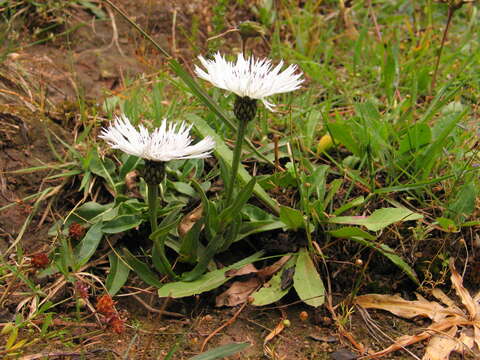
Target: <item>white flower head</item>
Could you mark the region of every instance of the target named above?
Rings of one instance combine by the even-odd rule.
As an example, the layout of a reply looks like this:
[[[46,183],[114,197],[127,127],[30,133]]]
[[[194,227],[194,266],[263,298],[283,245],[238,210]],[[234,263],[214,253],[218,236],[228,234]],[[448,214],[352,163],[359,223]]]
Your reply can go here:
[[[236,63],[227,61],[220,53],[216,53],[213,60],[208,60],[199,55],[199,59],[205,70],[195,65],[195,73],[201,78],[208,81],[217,87],[232,92],[241,97],[247,97],[261,100],[268,109],[273,111],[274,104],[268,102],[265,98],[275,94],[289,92],[298,89],[304,80],[301,72],[296,73],[297,65],[290,65],[282,72],[283,61],[273,68],[270,59],[255,59],[254,55],[249,58],[245,59],[241,53],[238,54]]]
[[[119,117],[116,117],[112,125],[102,131],[99,137],[106,141],[113,149],[119,149],[128,154],[136,156],[153,161],[161,161],[165,162],[178,159],[201,158],[205,158],[210,156],[215,144],[214,140],[210,137],[206,137],[195,145],[191,145],[192,139],[189,134],[192,125],[188,126],[183,122],[179,125],[175,123],[168,124],[165,118],[160,126],[150,133],[143,125],[139,125],[138,129],[131,124],[129,119],[123,114]]]

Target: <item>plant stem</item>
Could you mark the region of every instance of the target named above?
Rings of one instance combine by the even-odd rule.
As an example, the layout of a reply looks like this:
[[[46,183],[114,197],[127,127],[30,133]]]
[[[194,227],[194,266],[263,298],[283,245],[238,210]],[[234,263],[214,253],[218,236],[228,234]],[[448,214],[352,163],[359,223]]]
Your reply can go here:
[[[237,175],[240,162],[240,159],[243,141],[245,135],[245,131],[248,123],[247,121],[239,121],[237,139],[234,150],[233,155],[231,174],[230,182],[227,191],[227,197],[226,195],[227,203],[226,201],[227,207],[231,203],[233,192],[235,182]]]
[[[158,185],[147,184],[148,200],[150,222],[151,228],[151,232],[153,233],[158,229],[157,220],[157,213]],[[177,276],[174,272],[171,265],[166,256],[165,251],[165,245],[164,240],[160,239],[154,241],[154,246],[156,246],[158,251],[158,255],[163,266],[165,273],[171,278],[176,280]]]
[[[430,93],[433,94],[436,82],[436,78],[438,73],[439,65],[441,56],[446,40],[447,36],[450,26],[453,15],[456,9],[450,5],[449,4],[448,11],[448,16],[446,25],[444,30],[438,55],[436,61],[434,73],[432,77],[432,79],[430,89]]]

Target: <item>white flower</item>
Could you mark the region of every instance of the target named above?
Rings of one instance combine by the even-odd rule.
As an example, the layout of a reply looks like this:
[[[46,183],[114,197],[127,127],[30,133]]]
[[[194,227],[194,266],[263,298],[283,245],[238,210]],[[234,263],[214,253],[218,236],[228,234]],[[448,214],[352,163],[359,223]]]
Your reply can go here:
[[[183,122],[178,126],[174,122],[167,125],[167,121],[164,119],[160,127],[155,129],[151,134],[143,125],[140,125],[138,130],[131,124],[129,119],[124,115],[120,115],[107,129],[103,129],[99,137],[105,140],[113,149],[119,149],[128,154],[154,161],[168,161],[178,159],[201,158],[209,157],[215,145],[214,141],[211,137],[207,137],[194,145],[190,145],[192,141],[189,132],[192,126],[188,126]]]
[[[195,73],[201,78],[210,82],[215,86],[232,92],[241,97],[247,97],[261,100],[269,110],[273,110],[274,105],[264,99],[267,97],[275,94],[293,91],[299,88],[304,79],[302,79],[302,73],[295,74],[297,67],[296,65],[291,65],[282,72],[280,72],[283,65],[283,60],[273,69],[270,59],[255,59],[253,56],[245,60],[242,54],[238,54],[236,63],[227,61],[220,53],[216,53],[213,60],[207,60],[200,55],[199,58],[206,71],[195,65]]]

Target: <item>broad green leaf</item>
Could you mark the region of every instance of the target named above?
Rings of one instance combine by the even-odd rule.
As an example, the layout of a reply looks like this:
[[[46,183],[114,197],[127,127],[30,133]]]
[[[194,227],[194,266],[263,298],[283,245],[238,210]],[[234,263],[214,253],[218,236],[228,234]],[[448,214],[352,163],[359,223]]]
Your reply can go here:
[[[139,260],[125,248],[123,250],[124,258],[125,262],[129,265],[142,280],[149,285],[159,288],[163,285],[159,280],[157,274],[153,272],[147,264]]]
[[[110,210],[111,210],[114,205],[114,202],[105,205],[99,204],[95,202],[91,201],[84,204],[79,207],[72,213],[68,217],[65,223],[68,224],[72,222],[83,223],[91,221],[98,216],[105,213]]]
[[[175,182],[171,182],[167,180],[175,190],[182,194],[186,195],[190,197],[194,197],[195,195],[195,190],[188,184],[184,182],[177,181]]]
[[[105,222],[102,230],[104,233],[111,234],[119,233],[134,228],[138,226],[143,222],[142,218],[138,215],[121,215],[110,221]]]
[[[358,140],[351,132],[349,126],[344,122],[340,120],[339,122],[331,123],[328,124],[327,127],[330,134],[336,143],[339,143],[343,145],[350,151],[357,156],[361,156],[362,154]]]
[[[233,201],[234,202],[220,213],[220,222],[229,223],[233,220],[232,219],[240,214],[243,207],[249,199],[256,183],[255,178],[252,178],[242,189]]]
[[[249,204],[245,204],[242,208],[242,214],[246,217],[251,221],[267,221],[276,220],[277,218],[270,213],[254,205]]]
[[[325,198],[326,199],[320,199],[318,200],[322,202],[322,210],[326,208],[334,198],[335,197],[343,182],[343,180],[341,179],[336,179],[329,183],[330,189],[327,194]]]
[[[118,256],[115,252],[109,253],[110,269],[106,281],[105,285],[110,296],[114,296],[121,288],[125,283],[128,278],[129,273],[130,269]]]
[[[285,225],[287,229],[292,230],[296,230],[300,228],[305,228],[305,222],[304,217],[301,211],[291,208],[287,206],[280,206],[280,216],[279,214],[280,219]]]
[[[366,232],[359,228],[355,227],[344,227],[339,229],[330,231],[329,232],[331,235],[337,238],[348,238],[355,237],[353,236],[359,237],[373,241],[377,238],[376,237]]]
[[[190,360],[209,360],[222,359],[243,350],[252,344],[245,342],[243,343],[234,343],[223,345],[203,353],[190,358]]]
[[[360,196],[347,203],[343,205],[339,208],[335,210],[333,214],[338,216],[339,215],[350,209],[354,207],[356,207],[364,203],[365,200],[363,196]]]
[[[194,281],[188,282],[182,281],[169,283],[161,287],[158,291],[158,295],[161,297],[169,297],[178,298],[190,296],[202,293],[217,288],[230,279],[225,276],[225,272],[231,269],[238,269],[243,266],[251,263],[259,259],[263,254],[262,250],[251,256],[246,258],[227,267],[204,274]]]
[[[383,208],[374,211],[371,216],[351,216],[333,217],[329,219],[329,223],[344,224],[349,224],[365,226],[368,230],[377,231],[382,229],[396,222],[416,220],[423,218],[423,215],[411,211],[405,208]]]
[[[270,304],[275,302],[279,300],[288,293],[292,286],[291,285],[284,289],[282,289],[282,276],[283,272],[292,267],[295,263],[296,257],[292,257],[285,265],[282,269],[272,276],[272,277],[263,287],[251,294],[251,295],[254,300],[252,304],[256,306],[262,306]]]
[[[450,134],[455,128],[460,120],[466,115],[469,109],[467,107],[465,110],[457,114],[455,113],[448,115],[445,121],[445,125],[442,129],[441,133],[436,138],[434,142],[429,146],[427,148],[419,159],[418,166],[418,171],[423,173],[423,180],[427,179],[431,175],[431,171],[434,165],[435,161],[441,154],[447,138]]]
[[[437,222],[444,231],[449,232],[457,232],[458,230],[457,224],[452,220],[447,218],[441,217],[439,217],[435,219]]]
[[[98,153],[94,150],[92,158],[89,165],[89,170],[95,174],[106,179],[109,184],[114,191],[116,191],[114,182],[111,175],[115,173],[115,165],[112,160],[106,158],[103,160],[99,158]]]
[[[427,124],[421,123],[417,123],[407,131],[405,135],[400,141],[399,149],[399,153],[402,154],[412,151],[413,152],[417,152],[421,148],[429,144],[432,138],[431,129]]]
[[[449,204],[448,209],[451,214],[453,218],[460,220],[462,222],[471,215],[472,215],[475,210],[476,206],[476,201],[478,190],[474,181],[471,181],[466,183],[459,187],[456,191],[456,195],[452,202]]]
[[[378,244],[369,240],[373,240],[371,234],[365,232],[360,229],[354,230],[357,228],[347,227],[328,232],[332,235],[338,238],[347,238],[359,243],[365,246],[367,246],[377,251],[387,258],[398,267],[408,275],[415,283],[419,284],[419,281],[415,272],[400,256],[396,255],[393,249],[388,246],[384,244]]]
[[[87,263],[91,257],[95,252],[104,234],[102,229],[103,225],[100,221],[91,226],[83,238],[76,247],[74,252],[78,265],[83,265]]]
[[[389,100],[392,101],[394,93],[395,88],[397,87],[398,75],[398,55],[396,51],[389,46],[386,50],[386,54],[385,61],[383,68],[383,86],[387,94]]]
[[[124,179],[127,174],[135,168],[140,161],[140,158],[132,155],[128,155],[128,156],[123,164],[120,169],[119,174],[120,179]]]
[[[325,290],[323,282],[313,262],[307,249],[303,247],[299,252],[296,264],[294,278],[294,283],[293,285],[300,299],[308,305],[316,307],[321,306],[325,301]]]
[[[233,160],[233,153],[224,142],[222,138],[201,118],[190,113],[187,117],[194,125],[196,129],[203,137],[210,136],[213,138],[216,144],[214,154],[230,167]],[[260,185],[256,184],[253,191],[256,197],[278,215],[279,209],[277,202],[268,195]],[[241,183],[245,185],[250,182],[252,178],[242,165],[238,170],[238,177]]]

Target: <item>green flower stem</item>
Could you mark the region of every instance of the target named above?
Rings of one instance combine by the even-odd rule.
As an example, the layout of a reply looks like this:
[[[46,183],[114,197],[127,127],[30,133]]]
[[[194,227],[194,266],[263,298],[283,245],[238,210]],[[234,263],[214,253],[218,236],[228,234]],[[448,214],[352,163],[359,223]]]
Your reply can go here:
[[[151,232],[153,233],[158,229],[157,220],[157,210],[158,188],[158,184],[147,184],[148,200],[149,212],[151,228]],[[165,244],[164,240],[160,239],[159,240],[155,240],[155,244],[157,247],[159,257],[165,271],[168,276],[173,279],[177,279],[177,275],[174,272],[171,265],[166,256],[165,251]]]
[[[234,186],[237,175],[240,162],[241,151],[246,129],[248,122],[246,121],[239,121],[237,139],[234,150],[232,163],[231,176],[226,198],[227,200],[226,204],[231,204]]]

